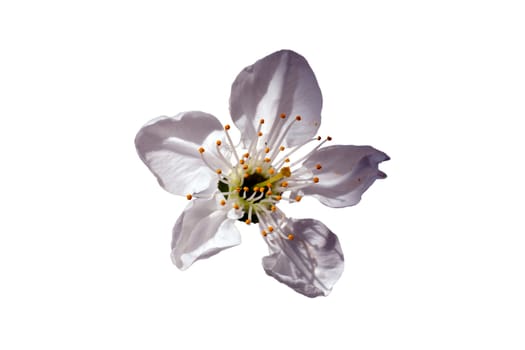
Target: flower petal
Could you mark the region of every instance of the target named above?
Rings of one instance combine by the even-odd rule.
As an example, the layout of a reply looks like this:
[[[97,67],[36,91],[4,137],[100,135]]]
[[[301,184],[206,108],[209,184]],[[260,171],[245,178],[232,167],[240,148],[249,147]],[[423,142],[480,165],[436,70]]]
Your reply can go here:
[[[295,234],[294,240],[274,239],[270,245],[270,250],[272,254],[263,258],[263,267],[268,275],[287,285],[296,291],[309,297],[325,296],[329,294],[333,286],[341,276],[344,268],[344,257],[337,236],[333,233],[321,222],[313,219],[288,219],[285,229]]]
[[[197,148],[202,147],[212,150],[204,155],[210,158],[212,164],[217,164],[214,144],[217,138],[223,138],[223,129],[221,124],[213,115],[195,111],[181,113],[173,117],[162,117],[152,120],[139,131],[136,137],[135,142],[138,153],[141,158],[157,178],[160,185],[172,194],[185,195],[189,193],[206,194],[210,195],[217,190],[217,175],[203,162]]]
[[[251,140],[256,137],[256,131],[260,118],[264,118],[266,122],[263,126],[263,134],[267,134],[274,123],[280,121],[279,115],[283,113],[292,118],[300,115],[302,120],[293,125],[286,137],[285,141],[288,146],[296,145],[314,136],[320,126],[322,103],[322,97],[320,89],[314,74],[304,57],[292,51],[282,50],[267,56],[241,71],[232,85],[230,100],[230,110],[233,121],[241,131],[243,143],[248,146]]]
[[[228,218],[228,210],[220,207],[214,199],[196,199],[191,201],[184,211],[178,219],[173,229],[172,247],[172,251],[171,255],[173,263],[181,270],[185,270],[197,260],[207,258],[218,253],[222,250],[235,246],[241,243],[241,238],[239,232],[234,224],[237,218]]]
[[[318,199],[321,203],[331,207],[343,207],[357,204],[360,200],[363,193],[373,184],[376,179],[382,179],[387,176],[377,168],[379,163],[390,159],[386,154],[369,146],[336,145],[324,148],[316,151],[309,156],[303,164],[305,168],[312,169],[313,175],[319,178],[319,182],[311,185],[300,190],[300,194],[305,195],[312,195]],[[323,167],[319,170],[315,169],[318,163]]]

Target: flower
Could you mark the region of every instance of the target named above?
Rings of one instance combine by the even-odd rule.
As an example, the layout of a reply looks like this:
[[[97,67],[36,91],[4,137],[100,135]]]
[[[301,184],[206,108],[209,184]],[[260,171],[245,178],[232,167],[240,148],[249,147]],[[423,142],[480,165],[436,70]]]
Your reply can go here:
[[[224,126],[212,115],[198,111],[184,112],[172,117],[160,117],[149,122],[138,132],[135,142],[139,156],[157,178],[162,188],[174,194],[186,196],[190,202],[178,219],[173,229],[171,258],[177,267],[184,271],[197,260],[210,257],[224,249],[240,244],[241,238],[235,225],[237,221],[259,225],[260,231],[269,248],[269,254],[261,261],[267,274],[308,297],[327,295],[343,272],[344,258],[337,236],[319,220],[287,218],[278,206],[282,201],[299,202],[304,195],[311,195],[329,207],[344,207],[358,204],[363,193],[376,180],[387,176],[377,168],[379,163],[389,159],[387,155],[369,146],[336,145],[320,148],[332,138],[315,136],[321,121],[322,95],[313,72],[305,59],[294,51],[282,50],[266,57],[241,71],[232,85],[230,101],[230,112],[234,123],[241,133],[239,145],[233,143],[229,125]]]

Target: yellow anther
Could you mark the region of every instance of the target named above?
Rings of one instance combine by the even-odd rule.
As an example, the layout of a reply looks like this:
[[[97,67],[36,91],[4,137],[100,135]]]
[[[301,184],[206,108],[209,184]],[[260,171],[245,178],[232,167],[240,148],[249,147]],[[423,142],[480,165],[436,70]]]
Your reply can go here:
[[[256,171],[257,173],[261,173],[262,172],[262,168],[260,167],[256,167]]]
[[[249,153],[245,153],[243,156],[244,158],[248,158],[249,157]]]
[[[268,163],[272,162],[271,161],[271,159],[269,158],[265,158],[264,161]]]
[[[193,198],[191,194],[187,194],[186,197],[189,201],[190,200]]]
[[[271,196],[273,192],[270,190],[269,189],[266,193],[267,196]]]
[[[246,192],[250,189],[246,186],[244,186],[243,189],[244,192]]]
[[[281,119],[285,119],[286,118],[286,114],[285,113],[281,113],[280,116]]]
[[[285,162],[290,162],[290,160],[291,159],[287,158],[286,157]]]
[[[298,195],[298,196],[295,197],[295,201],[299,202],[302,198],[302,197]]]
[[[264,134],[260,131],[258,133],[259,138],[260,137]]]
[[[265,120],[264,119],[260,119],[259,123],[260,121],[260,124],[264,124]]]
[[[283,176],[288,177],[292,176],[291,175],[291,171],[289,167],[284,167],[282,168],[281,168],[280,172]]]
[[[268,226],[268,230],[269,232],[273,232],[274,230],[273,226],[269,225],[271,226]]]
[[[328,136],[327,139],[329,141],[333,140],[332,139],[332,137]]]
[[[298,121],[300,121],[302,119],[300,115],[297,115],[295,119]]]
[[[314,183],[318,183],[319,182],[319,178],[318,177],[314,177],[313,180]]]
[[[244,222],[248,225],[252,222],[250,221],[252,220],[248,219]]]
[[[227,123],[224,127],[225,130],[229,130],[230,129],[230,125],[228,124]]]
[[[282,188],[283,187],[288,187],[288,182],[285,181],[280,184]]]
[[[267,232],[264,230],[261,231],[262,236],[266,237],[267,236]]]
[[[221,173],[222,175],[222,170],[221,169],[217,169],[216,172],[216,173],[220,175]]]
[[[201,152],[201,154],[205,152],[205,149],[202,147],[201,146],[198,150],[200,154]]]
[[[237,210],[240,208],[238,204],[236,202],[234,205],[233,203],[233,207],[236,211]]]
[[[259,192],[263,193],[265,190],[264,186],[263,188],[262,186],[260,189],[259,187]]]
[[[253,186],[253,192],[255,192],[259,191],[259,187],[255,186],[254,188]]]
[[[322,168],[321,164],[317,164],[316,167],[317,170],[320,170]]]
[[[268,147],[265,148],[265,153],[269,153],[270,152],[270,148]]]
[[[275,212],[277,208],[275,207],[277,206],[272,205],[270,209],[272,212]]]
[[[247,170],[248,169],[248,165],[246,164],[244,164],[243,167],[244,170]]]
[[[222,144],[221,140],[217,140],[216,143],[217,146],[220,146]]]
[[[287,238],[289,239],[287,240],[294,240],[295,236],[292,234],[288,234]]]
[[[242,166],[245,162],[244,159],[240,159],[239,162]]]
[[[267,183],[266,185],[269,189],[273,186],[272,185],[271,183]]]
[[[275,173],[275,169],[274,168],[270,168],[268,171],[269,174],[272,175]]]
[[[278,195],[274,198],[278,201],[280,201],[282,198],[282,196],[280,195]]]
[[[226,202],[223,198],[220,202],[220,205],[224,206],[225,204],[226,206]]]
[[[283,146],[281,146],[279,147],[280,151],[284,151],[285,149],[285,147]]]

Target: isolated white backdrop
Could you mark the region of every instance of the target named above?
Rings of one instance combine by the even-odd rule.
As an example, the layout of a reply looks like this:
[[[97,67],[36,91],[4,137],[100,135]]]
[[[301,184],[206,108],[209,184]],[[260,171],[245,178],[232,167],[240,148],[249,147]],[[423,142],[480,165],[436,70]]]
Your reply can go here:
[[[523,7],[520,1],[406,1],[330,2],[93,1],[84,3],[67,1],[7,1],[0,3],[0,154],[2,162],[0,177],[0,349],[269,349],[524,349],[525,310],[523,197],[523,129],[518,122],[524,117],[525,69]],[[357,207],[334,210],[307,199],[287,211],[294,216],[319,218],[339,236],[346,258],[346,271],[328,298],[307,299],[266,276],[259,262],[267,249],[256,229],[242,226],[243,244],[180,272],[169,261],[171,228],[187,201],[164,192],[134,152],[133,138],[140,127],[151,118],[187,110],[204,110],[228,122],[229,87],[238,72],[255,60],[284,47],[304,54],[315,72],[324,95],[323,121],[319,132],[345,144],[369,144],[388,153],[393,159],[382,166],[389,178],[375,183]]]

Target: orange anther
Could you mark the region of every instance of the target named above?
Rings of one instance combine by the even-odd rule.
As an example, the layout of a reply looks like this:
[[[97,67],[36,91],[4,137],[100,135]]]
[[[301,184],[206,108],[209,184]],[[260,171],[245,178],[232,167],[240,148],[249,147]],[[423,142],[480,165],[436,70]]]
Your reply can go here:
[[[192,195],[191,194],[187,194],[186,197],[189,201],[190,200],[192,199]]]
[[[238,210],[240,208],[238,204],[236,202],[233,206],[234,209]]]
[[[222,144],[221,140],[217,140],[216,143],[217,146],[220,146]]]
[[[264,124],[265,120],[261,118],[259,122],[261,123],[259,124]]]
[[[222,170],[221,169],[217,169],[216,172],[216,173],[220,175],[222,172]]]
[[[284,151],[285,149],[285,147],[283,146],[281,146],[279,147],[280,151]]]
[[[300,121],[302,119],[300,115],[297,115],[295,119],[298,121]]]
[[[269,153],[270,152],[270,148],[268,147],[265,148],[265,153]]]
[[[314,177],[313,180],[314,183],[318,183],[319,182],[319,178],[318,177]]]
[[[202,147],[201,146],[198,150],[200,154],[201,152],[201,154],[205,152],[205,149]]]
[[[224,127],[225,130],[229,130],[230,129],[230,125],[228,124],[227,123]]]
[[[273,226],[269,225],[271,226],[268,226],[268,230],[269,232],[273,232],[274,230]]]
[[[316,167],[317,170],[320,170],[322,168],[321,164],[317,164]]]
[[[286,114],[285,113],[281,113],[280,116],[281,119],[285,119],[286,118]]]
[[[302,198],[302,197],[298,195],[298,196],[295,197],[295,201],[299,202]]]
[[[287,240],[294,240],[295,236],[292,234],[288,234],[287,238],[289,239]]]
[[[220,201],[220,203],[223,207],[226,203],[226,202],[224,199]]]
[[[250,221],[252,220],[248,219],[244,222],[248,225],[252,222]]]

